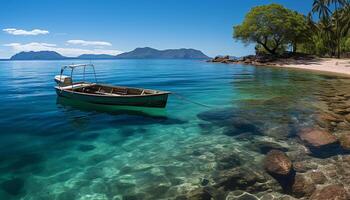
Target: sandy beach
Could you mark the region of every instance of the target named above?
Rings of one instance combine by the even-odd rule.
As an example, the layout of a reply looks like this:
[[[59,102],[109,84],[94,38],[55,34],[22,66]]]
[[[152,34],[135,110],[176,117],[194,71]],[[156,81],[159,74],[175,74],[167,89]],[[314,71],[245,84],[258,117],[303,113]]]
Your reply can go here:
[[[331,73],[337,75],[350,76],[350,59],[344,59],[324,58],[316,58],[318,59],[307,60],[303,60],[287,59],[281,60],[271,63],[271,65],[276,67],[301,69],[306,70],[310,70],[314,71]]]

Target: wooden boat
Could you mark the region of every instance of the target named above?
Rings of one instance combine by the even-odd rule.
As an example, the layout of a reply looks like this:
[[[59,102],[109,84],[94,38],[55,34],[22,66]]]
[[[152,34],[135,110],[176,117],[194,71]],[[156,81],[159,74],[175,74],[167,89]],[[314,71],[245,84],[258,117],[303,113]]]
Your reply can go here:
[[[96,75],[94,65],[90,64],[81,64],[79,65],[70,65],[62,67],[60,75],[55,76],[55,80],[57,84],[55,87],[57,95],[68,98],[98,104],[112,105],[129,106],[154,107],[164,108],[167,102],[168,96],[171,92],[155,90],[139,88],[135,88],[119,86],[114,86],[105,84],[101,84],[97,83]],[[78,67],[83,67],[84,71],[83,78],[84,76],[84,81],[74,83],[72,78],[74,69]],[[85,68],[88,67],[92,67],[94,72],[95,78],[96,83],[85,82]],[[67,76],[63,75],[64,70],[68,68],[71,69],[71,76]]]

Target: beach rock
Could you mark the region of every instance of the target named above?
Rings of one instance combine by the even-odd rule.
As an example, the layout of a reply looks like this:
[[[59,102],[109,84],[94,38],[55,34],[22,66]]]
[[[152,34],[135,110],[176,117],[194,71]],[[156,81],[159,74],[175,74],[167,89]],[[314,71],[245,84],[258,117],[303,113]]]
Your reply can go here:
[[[283,176],[289,176],[293,168],[292,165],[292,163],[288,157],[284,152],[277,150],[271,150],[267,155],[264,162],[264,166],[267,172],[271,174],[272,175]]]
[[[343,132],[339,138],[340,143],[341,147],[345,150],[350,151],[350,132],[344,132],[344,134]]]
[[[292,184],[292,193],[294,197],[300,198],[306,196],[311,196],[314,191],[316,188],[314,183],[306,178],[302,175],[297,173]]]
[[[349,196],[347,192],[342,185],[330,185],[315,191],[310,198],[310,200],[349,200],[350,197]]]
[[[14,179],[7,180],[1,183],[1,188],[6,192],[11,195],[15,196],[19,195],[22,191],[24,186],[24,180],[20,178],[12,178]]]
[[[311,172],[310,175],[310,177],[315,184],[324,184],[327,180],[327,179],[323,173],[319,171],[314,171],[316,172]]]
[[[225,56],[221,57],[222,56],[216,56],[215,58],[210,61],[213,62],[225,62],[229,60],[230,59],[229,56]]]
[[[322,149],[324,149],[330,147],[337,144],[337,138],[333,135],[326,131],[322,130],[314,129],[310,129],[312,130],[305,130],[300,132],[299,134],[299,138],[308,146],[311,151],[316,152]]]

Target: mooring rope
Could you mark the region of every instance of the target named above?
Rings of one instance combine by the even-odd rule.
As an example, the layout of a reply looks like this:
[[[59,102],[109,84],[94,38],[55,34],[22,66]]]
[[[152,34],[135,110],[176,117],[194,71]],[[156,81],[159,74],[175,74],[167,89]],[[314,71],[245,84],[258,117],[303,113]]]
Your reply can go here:
[[[183,96],[176,93],[170,93],[172,94],[179,99],[190,102],[191,103],[201,106],[209,108],[213,107],[202,103],[201,103],[191,100]]]

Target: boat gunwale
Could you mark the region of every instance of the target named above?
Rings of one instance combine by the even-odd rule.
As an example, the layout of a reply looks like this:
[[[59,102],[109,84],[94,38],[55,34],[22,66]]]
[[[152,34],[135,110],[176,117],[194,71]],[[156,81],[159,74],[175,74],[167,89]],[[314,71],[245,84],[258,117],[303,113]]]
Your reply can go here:
[[[126,98],[137,97],[141,98],[143,97],[158,96],[171,94],[171,92],[165,91],[148,89],[140,88],[128,87],[120,86],[116,86],[107,84],[91,83],[86,82],[84,83],[91,84],[105,86],[115,88],[121,88],[132,89],[145,90],[156,91],[160,93],[153,94],[135,95],[121,95],[117,96],[111,95],[102,95],[90,93],[79,92],[72,90],[70,89],[72,88],[62,89],[61,87],[57,86],[54,87],[60,91],[63,91],[68,92],[73,94],[77,94],[90,96],[99,97],[120,98]]]

